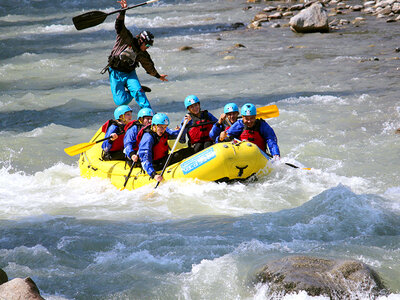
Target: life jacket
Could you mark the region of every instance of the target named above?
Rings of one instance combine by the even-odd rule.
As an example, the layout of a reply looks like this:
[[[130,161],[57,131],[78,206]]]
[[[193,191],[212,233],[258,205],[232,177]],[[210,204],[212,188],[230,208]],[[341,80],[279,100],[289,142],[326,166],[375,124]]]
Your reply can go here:
[[[113,119],[111,119],[104,123],[102,127],[102,132],[106,133],[108,129],[111,125],[113,125],[117,126],[117,131],[114,133],[118,134],[118,135],[117,139],[112,142],[112,146],[110,150],[108,151],[119,151],[123,150],[124,146],[123,140],[124,140],[125,133],[124,129],[125,125],[120,123]]]
[[[140,139],[139,142],[137,140],[138,135],[141,134],[140,138],[141,139],[143,132],[141,133],[141,132],[143,128],[147,127],[147,126],[143,124],[139,121],[137,120],[133,120],[125,125],[125,132],[126,132],[133,126],[137,126],[137,131],[138,133],[136,137],[136,140],[135,147],[132,149],[137,152],[138,150]]]
[[[210,137],[209,138],[209,133],[211,130],[215,122],[212,122],[209,117],[207,109],[203,111],[201,111],[200,117],[198,117],[190,113],[192,120],[192,124],[189,129],[188,132],[189,140],[190,144],[194,144],[199,142],[203,142],[212,141]]]
[[[253,127],[251,128],[247,128],[249,127],[245,126],[240,136],[240,140],[247,140],[257,145],[261,150],[265,152],[266,150],[266,142],[265,140],[262,136],[260,132],[261,122],[265,122],[263,120],[257,119]]]
[[[222,130],[224,131],[226,131],[232,126],[230,125],[229,124],[225,119],[222,124]]]
[[[152,149],[153,161],[156,161],[168,155],[169,147],[168,142],[168,138],[169,134],[166,132],[161,136],[160,136],[152,130],[151,129],[151,125],[147,125],[140,130],[137,136],[137,140],[136,144],[139,145],[144,133],[148,133],[151,134],[151,135],[154,140],[154,144]]]
[[[137,56],[140,50],[140,47],[138,43],[137,38],[133,38],[133,44],[129,46],[128,44],[120,53],[113,53],[114,51],[110,54],[108,58],[108,62],[107,66],[105,66],[101,72],[103,75],[107,71],[109,66],[115,70],[127,73],[129,73],[136,69],[140,65],[137,61]]]

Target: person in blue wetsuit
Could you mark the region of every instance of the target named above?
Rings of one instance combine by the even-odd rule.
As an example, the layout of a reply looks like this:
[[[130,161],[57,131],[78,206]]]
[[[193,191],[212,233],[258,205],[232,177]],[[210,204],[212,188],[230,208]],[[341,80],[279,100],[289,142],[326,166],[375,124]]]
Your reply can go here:
[[[200,105],[200,101],[196,95],[190,95],[185,98],[184,103],[189,113],[190,118],[184,130],[183,140],[186,134],[187,134],[189,140],[188,143],[191,148],[192,148],[194,153],[196,153],[212,145],[213,141],[209,135],[210,131],[213,126],[213,124],[219,120],[206,110],[201,111]],[[182,125],[184,121],[183,119],[181,125]]]
[[[153,34],[148,31],[142,31],[135,38],[132,34],[125,26],[124,22],[125,16],[125,10],[119,13],[115,23],[115,27],[117,35],[115,44],[108,59],[108,65],[103,69],[103,73],[108,70],[111,89],[114,101],[116,105],[127,105],[134,99],[141,108],[147,107],[152,108],[140,83],[135,70],[140,64],[146,71],[150,75],[155,77],[163,81],[167,81],[167,75],[158,73],[150,56],[147,49],[153,45],[154,39]],[[127,4],[126,0],[120,0],[121,8],[126,8]]]
[[[213,126],[209,134],[210,138],[216,143],[224,141],[226,137],[226,135],[225,131],[231,127],[237,120],[239,115],[239,111],[238,106],[234,103],[229,103],[224,106],[224,113],[221,114],[219,120]]]
[[[242,106],[241,110],[242,120],[239,120],[234,124],[226,131],[227,137],[229,139],[237,138],[237,139],[250,141],[258,146],[262,151],[266,152],[268,146],[270,153],[274,159],[280,159],[280,153],[277,138],[273,129],[264,120],[256,118],[257,111],[255,106],[251,103],[247,103]]]
[[[138,112],[137,119],[130,122],[125,126],[125,131],[126,131],[124,139],[124,152],[128,160],[129,164],[136,163],[137,166],[139,166],[139,162],[137,154],[138,148],[137,137],[140,131],[151,124],[154,113],[152,109],[148,108],[143,108]]]
[[[118,107],[114,111],[114,119],[109,120],[102,126],[102,130],[105,134],[105,138],[111,137],[110,139],[106,140],[102,143],[102,150],[103,148],[102,157],[103,160],[125,160],[125,156],[123,152],[123,143],[125,132],[124,126],[132,120],[132,109],[127,105],[123,105]]]
[[[140,140],[138,137],[139,146],[138,153],[143,168],[149,176],[159,182],[163,180],[162,176],[156,173],[156,171],[162,170],[168,158],[168,139],[176,139],[179,133],[180,129],[173,131],[168,128],[169,123],[169,119],[167,115],[163,113],[156,113],[152,120],[152,125],[147,127],[143,131],[143,135]],[[169,162],[169,164],[173,164],[182,160],[191,155],[192,153],[191,148],[184,148],[173,153]]]

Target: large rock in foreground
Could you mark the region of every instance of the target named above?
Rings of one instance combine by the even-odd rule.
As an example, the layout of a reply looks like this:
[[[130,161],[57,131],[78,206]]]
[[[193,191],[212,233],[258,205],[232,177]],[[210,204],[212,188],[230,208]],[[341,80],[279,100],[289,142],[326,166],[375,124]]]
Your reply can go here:
[[[39,289],[29,276],[25,279],[19,278],[14,279],[0,285],[0,299],[24,300],[45,300],[40,295]]]
[[[276,293],[282,294],[305,291],[311,296],[317,296],[322,295],[330,297],[332,299],[346,299],[356,295],[366,295],[373,298],[379,295],[384,295],[388,292],[377,273],[366,265],[356,261],[339,261],[303,256],[292,256],[267,263],[256,276],[257,282],[268,283],[271,294]]]
[[[322,4],[317,2],[313,4],[309,7],[300,11],[299,13],[290,19],[289,24],[291,29],[296,32],[300,33],[323,32],[329,32],[328,14]]]

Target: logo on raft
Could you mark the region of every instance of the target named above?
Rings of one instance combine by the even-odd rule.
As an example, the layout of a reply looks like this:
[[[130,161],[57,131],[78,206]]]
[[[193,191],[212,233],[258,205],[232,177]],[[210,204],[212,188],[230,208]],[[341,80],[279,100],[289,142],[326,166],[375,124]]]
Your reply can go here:
[[[209,148],[204,151],[182,163],[181,166],[182,171],[185,175],[198,168],[216,157],[216,154],[213,148]]]

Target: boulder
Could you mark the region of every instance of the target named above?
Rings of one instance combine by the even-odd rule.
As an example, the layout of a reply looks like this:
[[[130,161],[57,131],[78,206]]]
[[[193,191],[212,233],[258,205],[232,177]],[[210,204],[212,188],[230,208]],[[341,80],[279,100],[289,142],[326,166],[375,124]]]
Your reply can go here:
[[[8,277],[6,273],[1,268],[0,270],[0,285],[8,281]]]
[[[282,294],[305,291],[311,296],[317,296],[321,295],[329,297],[332,299],[353,299],[355,295],[365,295],[372,296],[372,299],[379,295],[387,295],[388,292],[378,274],[366,265],[360,262],[347,260],[332,260],[313,257],[301,256],[292,256],[267,263],[256,275],[256,281],[268,284],[271,293],[277,293]]]
[[[194,48],[190,46],[181,46],[179,49],[179,51],[186,51],[191,50]]]
[[[320,32],[329,32],[328,16],[327,12],[321,3],[314,3],[309,7],[302,10],[296,15],[290,19],[289,23],[290,27],[293,31],[301,33]]]
[[[1,299],[25,300],[45,300],[40,295],[39,289],[30,277],[24,279],[20,278],[16,278],[5,283],[0,286],[0,293]]]

